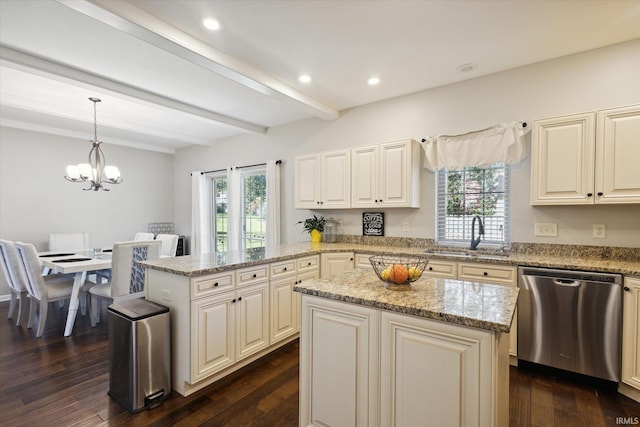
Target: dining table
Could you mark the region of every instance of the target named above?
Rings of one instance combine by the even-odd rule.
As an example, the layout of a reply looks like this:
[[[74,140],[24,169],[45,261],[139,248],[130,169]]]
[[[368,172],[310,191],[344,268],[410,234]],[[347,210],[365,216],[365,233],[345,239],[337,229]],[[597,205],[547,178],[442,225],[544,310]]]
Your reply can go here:
[[[79,291],[86,280],[88,272],[111,269],[112,263],[112,253],[109,249],[97,251],[92,249],[83,251],[55,251],[39,252],[38,255],[45,269],[49,269],[51,272],[70,275],[74,275],[73,289],[71,294],[64,335],[65,336],[70,336],[72,332],[79,304]]]

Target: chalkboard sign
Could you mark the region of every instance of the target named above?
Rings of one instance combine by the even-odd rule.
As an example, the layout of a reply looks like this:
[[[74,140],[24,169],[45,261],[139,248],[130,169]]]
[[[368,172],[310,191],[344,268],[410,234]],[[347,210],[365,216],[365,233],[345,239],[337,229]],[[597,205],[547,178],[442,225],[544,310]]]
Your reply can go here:
[[[363,236],[384,236],[384,212],[363,212]]]

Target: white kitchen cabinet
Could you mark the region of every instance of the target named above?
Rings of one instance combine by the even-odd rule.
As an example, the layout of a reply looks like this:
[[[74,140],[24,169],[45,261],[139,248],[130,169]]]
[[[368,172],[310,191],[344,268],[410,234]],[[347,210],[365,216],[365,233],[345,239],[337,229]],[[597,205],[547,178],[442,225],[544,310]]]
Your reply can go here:
[[[636,278],[626,277],[624,283],[622,347],[622,362],[621,383],[619,387],[620,392],[637,401],[640,401],[640,278]]]
[[[420,146],[415,140],[405,140],[369,146],[352,148],[351,207],[356,208],[387,207],[420,207]]]
[[[531,205],[568,205],[618,203],[640,203],[640,174],[638,174],[636,161],[640,156],[640,146],[637,142],[637,136],[640,132],[640,104],[635,106],[625,107],[534,121],[532,135],[531,188]]]
[[[458,263],[458,271],[457,278],[460,280],[466,280],[480,282],[500,284],[517,287],[517,267],[504,265],[485,263]],[[512,321],[512,325],[509,334],[509,347],[510,363],[517,366],[517,307]]]
[[[354,267],[356,268],[365,269],[369,269],[373,270],[373,266],[371,265],[370,258],[375,255],[374,254],[368,253],[356,253],[355,256]]]
[[[295,208],[302,209],[326,209],[349,208],[351,203],[351,164],[350,149],[341,150],[296,157],[295,162],[294,194],[295,198]]]
[[[270,339],[272,344],[298,333],[300,329],[300,294],[292,290],[295,285],[304,281],[315,279],[319,277],[319,255],[314,255],[271,264],[271,281],[270,285],[271,301],[271,324]]]
[[[597,123],[595,181],[595,203],[601,204],[612,203],[640,203],[640,172],[638,168],[638,159],[640,159],[640,105],[597,111]]]
[[[497,403],[494,398],[497,386],[493,383],[496,373],[495,358],[497,341],[493,333],[479,329],[467,328],[436,321],[381,310],[380,367],[380,424],[386,426],[475,426],[508,425],[508,403],[502,402],[502,410],[498,411]],[[497,421],[496,413],[502,413],[501,421]]]
[[[430,259],[424,272],[422,273],[425,275],[438,277],[457,279],[457,263],[449,261],[441,260],[432,260]]]
[[[375,309],[318,298],[312,298],[304,295],[302,299],[302,331],[300,345],[300,426],[353,426],[371,427],[378,426],[378,313]]]
[[[196,382],[213,374],[269,346],[269,289],[267,281],[244,287],[235,291],[223,292],[192,301],[192,313],[193,317],[192,328],[192,369],[191,382]]]
[[[327,278],[333,276],[338,275],[347,271],[352,271],[354,268],[354,252],[337,252],[335,253],[325,253],[321,254],[321,278]]]

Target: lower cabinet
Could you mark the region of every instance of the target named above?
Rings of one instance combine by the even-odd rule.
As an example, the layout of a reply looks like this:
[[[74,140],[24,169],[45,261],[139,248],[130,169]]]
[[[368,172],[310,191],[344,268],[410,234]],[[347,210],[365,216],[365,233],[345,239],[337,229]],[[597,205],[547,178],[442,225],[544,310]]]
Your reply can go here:
[[[359,306],[331,302],[318,298],[313,298],[302,295],[302,320],[300,370],[300,426],[378,426],[378,314],[376,310]]]
[[[622,353],[622,366],[620,392],[637,401],[640,401],[640,278],[636,278],[626,277],[624,283],[623,318]]]
[[[347,271],[352,271],[354,268],[354,252],[338,252],[334,253],[325,253],[321,254],[321,277],[326,278],[337,275]]]
[[[192,301],[192,370],[191,381],[195,382],[227,367],[269,346],[269,287],[267,282],[245,287],[232,292],[225,292],[209,297]]]
[[[490,332],[477,329],[467,328],[425,319],[382,311],[381,316],[380,413],[380,424],[386,426],[485,426],[496,425],[493,409],[493,379],[494,335]]]
[[[309,426],[343,425],[360,426],[508,426],[508,366],[506,362],[507,342],[504,335],[476,329],[311,296],[303,294],[300,371],[300,425]]]

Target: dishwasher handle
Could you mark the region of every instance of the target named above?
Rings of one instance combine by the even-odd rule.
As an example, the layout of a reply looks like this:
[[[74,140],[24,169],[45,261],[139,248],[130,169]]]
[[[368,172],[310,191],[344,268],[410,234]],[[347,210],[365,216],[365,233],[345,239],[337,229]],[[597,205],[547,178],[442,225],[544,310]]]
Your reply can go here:
[[[568,279],[559,279],[557,278],[553,280],[554,284],[559,286],[570,287],[580,287],[581,283],[581,281]]]

